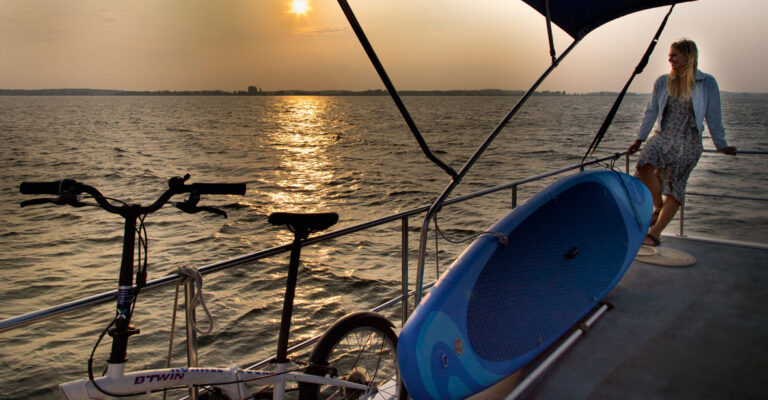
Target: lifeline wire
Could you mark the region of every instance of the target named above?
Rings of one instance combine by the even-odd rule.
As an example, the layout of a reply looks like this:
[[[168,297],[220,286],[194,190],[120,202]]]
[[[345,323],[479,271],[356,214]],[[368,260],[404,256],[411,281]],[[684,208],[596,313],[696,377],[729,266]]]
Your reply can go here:
[[[434,217],[436,231],[438,232],[443,239],[451,243],[457,244],[464,243],[468,241],[472,240],[484,235],[489,234],[495,236],[500,243],[505,246],[508,244],[508,239],[503,233],[494,231],[482,231],[468,236],[462,239],[453,239],[446,236],[444,232],[440,230],[437,222],[437,213]]]
[[[438,238],[441,237],[449,243],[458,244],[464,243],[482,236],[488,234],[495,236],[501,245],[506,246],[508,245],[508,238],[503,233],[494,231],[482,231],[468,236],[462,239],[453,239],[448,237],[439,227],[437,219],[437,212],[433,218],[436,232],[435,237],[435,250],[436,272],[436,279],[440,277],[439,264],[439,247]]]

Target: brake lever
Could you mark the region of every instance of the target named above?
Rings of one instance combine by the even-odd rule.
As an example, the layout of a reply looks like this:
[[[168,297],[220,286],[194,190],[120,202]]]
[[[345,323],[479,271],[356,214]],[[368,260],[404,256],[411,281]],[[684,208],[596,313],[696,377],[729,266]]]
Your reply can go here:
[[[199,210],[223,216],[226,220],[228,214],[224,211],[214,207],[204,206],[202,207],[198,207]]]
[[[175,207],[187,213],[193,214],[197,213],[201,211],[209,212],[214,214],[221,215],[225,218],[227,218],[227,213],[217,208],[204,206],[199,208],[195,203],[188,201],[180,202],[172,203]]]
[[[48,203],[52,203],[58,205],[69,205],[75,207],[83,207],[89,205],[80,201],[79,201],[81,197],[77,195],[63,195],[57,198],[41,198],[22,201],[20,204],[21,207],[43,204]]]
[[[58,199],[44,198],[40,198],[38,199],[34,199],[22,201],[20,204],[20,207],[24,207],[29,206],[43,204],[48,203],[52,203],[57,204]]]

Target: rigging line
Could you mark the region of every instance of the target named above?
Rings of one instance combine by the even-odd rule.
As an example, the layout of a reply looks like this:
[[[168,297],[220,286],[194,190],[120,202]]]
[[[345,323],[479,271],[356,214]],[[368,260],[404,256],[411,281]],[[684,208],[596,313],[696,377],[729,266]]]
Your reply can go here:
[[[380,61],[357,19],[347,0],[337,0],[352,28],[389,93],[426,157],[443,170],[454,179],[459,175],[453,169],[438,158],[432,153],[411,116]]]
[[[433,219],[435,226],[436,233],[435,234],[435,258],[436,278],[434,279],[439,279],[440,277],[439,260],[439,236],[438,234],[439,230],[437,224],[437,215],[436,213]]]
[[[642,229],[643,222],[638,212],[635,204],[626,183],[619,172],[617,171],[611,165],[611,170],[616,174],[617,178],[624,188],[627,198],[627,200],[630,205],[639,228]]]
[[[650,57],[667,22],[670,15],[675,7],[673,3],[664,18],[645,53],[628,80],[623,89],[618,96],[585,154],[581,161],[582,165],[586,159],[593,155],[598,146],[608,129],[617,112],[619,107],[635,76],[642,73],[649,60]]]

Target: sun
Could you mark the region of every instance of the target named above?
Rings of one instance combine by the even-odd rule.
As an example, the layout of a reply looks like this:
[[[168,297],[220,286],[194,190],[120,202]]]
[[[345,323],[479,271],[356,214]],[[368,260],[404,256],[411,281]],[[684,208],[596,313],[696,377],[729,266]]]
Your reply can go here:
[[[291,5],[291,13],[302,15],[302,14],[306,14],[309,10],[309,5],[307,1],[305,0],[294,0]]]

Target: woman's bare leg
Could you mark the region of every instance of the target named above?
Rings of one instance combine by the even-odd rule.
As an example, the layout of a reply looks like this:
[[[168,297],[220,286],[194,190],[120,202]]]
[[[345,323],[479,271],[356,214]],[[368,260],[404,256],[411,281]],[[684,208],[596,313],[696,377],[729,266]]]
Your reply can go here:
[[[663,205],[663,200],[661,194],[661,183],[655,173],[655,167],[650,164],[645,164],[645,165],[637,167],[635,175],[637,178],[641,180],[650,191],[652,196],[654,207],[654,212],[662,209]]]
[[[658,213],[658,217],[649,230],[648,234],[656,239],[660,239],[661,233],[671,221],[680,207],[680,204],[674,197],[668,196],[664,199],[661,194],[661,183],[655,173],[655,167],[650,164],[646,164],[637,168],[635,176],[644,183],[651,193],[654,206],[654,214]],[[650,245],[654,244],[651,239],[646,238],[643,243]]]
[[[662,232],[672,220],[680,207],[681,203],[671,196],[667,196],[663,203],[659,217],[654,225],[650,227],[648,234],[659,240]],[[643,244],[651,244],[651,240],[646,238]]]

